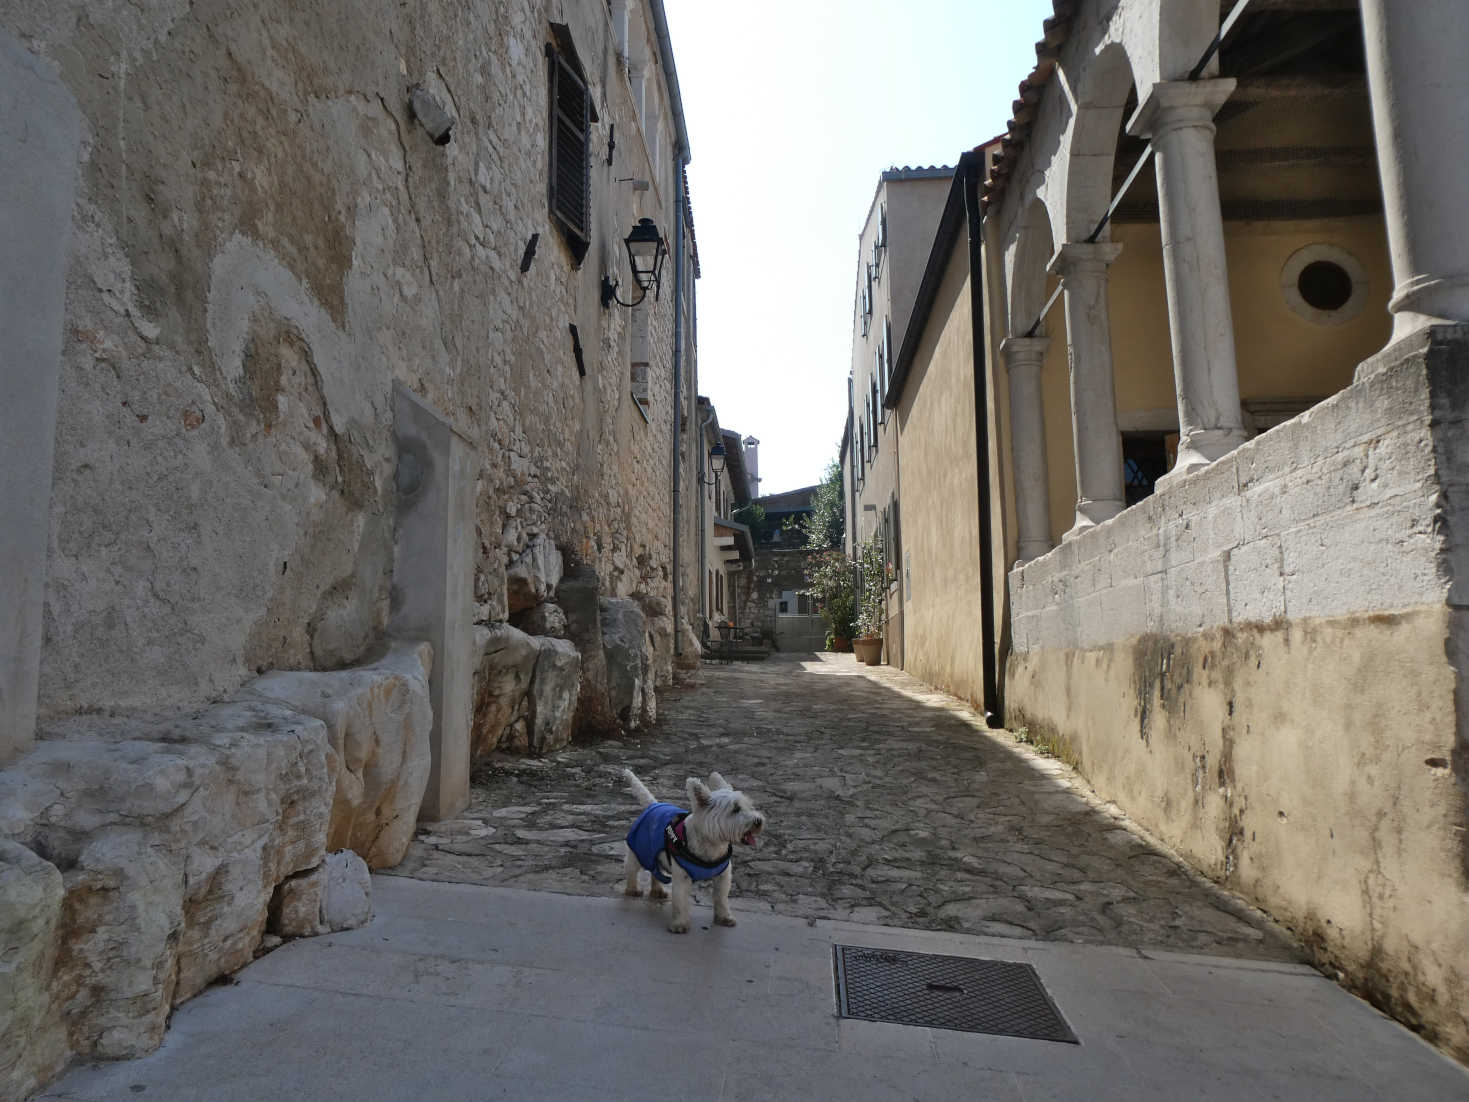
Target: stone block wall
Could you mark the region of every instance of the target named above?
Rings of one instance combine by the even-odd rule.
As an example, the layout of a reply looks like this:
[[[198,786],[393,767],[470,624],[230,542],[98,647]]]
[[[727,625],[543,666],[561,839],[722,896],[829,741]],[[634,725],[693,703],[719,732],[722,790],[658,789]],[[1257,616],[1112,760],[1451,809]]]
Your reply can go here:
[[[1460,1056],[1469,1055],[1469,1016],[1457,994],[1469,980],[1469,843],[1466,839],[1469,746],[1462,710],[1464,613],[1455,599],[1469,526],[1465,488],[1469,328],[1446,328],[1364,364],[1354,385],[1197,473],[1010,574],[1014,642],[1006,677],[1006,720],[1066,744],[1094,785],[1216,879],[1240,892],[1299,932],[1321,965],[1341,971],[1349,985]]]
[[[540,536],[596,569],[606,594],[671,596],[672,258],[661,294],[647,300],[651,352],[646,416],[631,399],[630,310],[599,304],[603,273],[631,282],[622,240],[640,216],[653,217],[672,243],[678,183],[673,120],[665,108],[641,122],[606,5],[597,1],[401,6],[371,3],[340,20],[283,0],[241,8],[152,3],[126,10],[0,1],[0,32],[76,100],[82,132],[66,279],[39,707],[43,719],[87,708],[195,708],[267,668],[327,668],[352,662],[382,636],[388,617],[394,498],[393,384],[401,384],[442,415],[474,450],[476,620],[505,621],[504,569]],[[567,25],[592,90],[592,245],[579,264],[547,214],[546,48],[553,21]],[[407,88],[421,82],[457,120],[449,145],[436,146],[409,113]],[[569,327],[577,326],[586,375],[579,373]],[[646,192],[618,180],[649,179]],[[654,50],[648,80],[660,81]]]

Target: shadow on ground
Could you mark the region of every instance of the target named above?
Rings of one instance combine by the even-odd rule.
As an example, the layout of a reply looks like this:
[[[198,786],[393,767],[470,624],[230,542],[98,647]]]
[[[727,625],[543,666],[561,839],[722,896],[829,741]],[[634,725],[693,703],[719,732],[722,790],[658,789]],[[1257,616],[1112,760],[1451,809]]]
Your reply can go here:
[[[972,710],[895,670],[860,668],[849,655],[783,655],[763,663],[703,668],[687,685],[661,696],[658,726],[634,738],[575,745],[545,760],[497,757],[476,771],[470,806],[459,819],[423,826],[396,875],[602,896],[619,892],[624,834],[638,810],[617,772],[629,765],[661,799],[682,803],[685,778],[718,770],[750,795],[770,819],[761,847],[736,852],[734,906],[795,916],[1084,943],[1153,947],[1263,959],[1300,959],[1293,942],[1279,928],[1142,839],[1118,809],[1101,804],[1068,767],[1022,749],[1004,732],[989,732]]]

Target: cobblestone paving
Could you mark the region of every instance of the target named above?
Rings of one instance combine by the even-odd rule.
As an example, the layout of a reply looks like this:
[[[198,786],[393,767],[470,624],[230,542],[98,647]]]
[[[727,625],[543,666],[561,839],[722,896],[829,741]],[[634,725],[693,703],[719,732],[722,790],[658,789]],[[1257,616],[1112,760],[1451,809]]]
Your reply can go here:
[[[1287,934],[1145,841],[1117,807],[1103,804],[1068,766],[1032,752],[1004,732],[988,732],[972,710],[894,669],[860,667],[850,655],[823,654],[701,669],[685,686],[660,696],[660,723],[637,738],[575,745],[545,760],[498,757],[477,771],[470,805],[460,819],[423,825],[397,875],[593,895],[619,892],[623,837],[638,808],[617,773],[624,764],[634,769],[658,797],[682,804],[684,778],[718,770],[766,812],[769,823],[758,850],[736,849],[733,905],[792,915],[982,934],[1169,949],[1265,959],[1299,959]]]

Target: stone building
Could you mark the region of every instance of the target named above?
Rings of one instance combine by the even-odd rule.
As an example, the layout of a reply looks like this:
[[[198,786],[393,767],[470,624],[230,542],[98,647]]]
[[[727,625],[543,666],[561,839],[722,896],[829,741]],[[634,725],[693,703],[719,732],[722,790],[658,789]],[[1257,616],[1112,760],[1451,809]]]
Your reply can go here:
[[[994,712],[1070,751],[1094,785],[1199,867],[1296,930],[1322,966],[1459,1057],[1469,1056],[1469,1020],[1462,997],[1469,958],[1469,729],[1463,716],[1466,438],[1463,380],[1469,367],[1469,229],[1450,211],[1469,188],[1464,26],[1456,4],[1184,0],[1057,0],[992,165],[963,161],[975,194],[952,196],[935,245],[887,401],[897,409],[902,464],[906,658],[959,646],[963,659],[928,674],[938,680],[988,662],[1003,673]],[[984,377],[964,410],[943,412],[979,359]],[[981,640],[946,643],[934,602]],[[944,590],[987,558],[995,568],[992,584]]]
[[[327,850],[353,850],[375,868],[397,862],[419,816],[450,817],[464,804],[472,758],[499,746],[543,753],[571,736],[645,724],[677,657],[696,662],[700,594],[694,284],[699,265],[684,169],[691,154],[661,0],[515,0],[494,4],[358,4],[338,12],[274,0],[245,6],[0,2],[0,357],[0,553],[0,886],[0,951],[8,969],[0,1016],[0,1096],[22,1096],[75,1056],[126,1057],[157,1046],[170,1008],[252,957],[266,931],[315,932]],[[636,230],[666,255],[655,289],[640,291],[626,242]]]
[[[733,519],[734,512],[750,502],[751,475],[745,461],[756,454],[757,440],[747,446],[738,433],[720,427],[716,410],[708,398],[699,395],[700,435],[706,449],[700,454],[699,483],[699,515],[703,533],[700,568],[703,589],[700,600],[701,638],[713,641],[717,636],[716,625],[738,625],[738,613],[742,604],[740,593],[749,587],[748,571],[754,556],[754,542],[748,526]]]
[[[864,540],[892,531],[896,516],[899,463],[896,426],[891,423],[887,398],[893,354],[904,338],[918,280],[952,171],[951,167],[892,168],[881,173],[859,240],[847,416],[840,452],[847,506],[845,531],[849,555]],[[884,633],[892,659],[901,662],[901,598],[895,590],[889,601],[890,621]]]

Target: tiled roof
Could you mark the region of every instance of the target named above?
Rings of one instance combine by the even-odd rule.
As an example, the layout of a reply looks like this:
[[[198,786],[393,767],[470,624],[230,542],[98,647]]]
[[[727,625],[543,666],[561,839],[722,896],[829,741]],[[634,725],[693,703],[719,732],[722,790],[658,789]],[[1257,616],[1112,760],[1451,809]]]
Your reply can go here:
[[[981,204],[985,209],[999,200],[1024,148],[1045,89],[1055,72],[1062,47],[1067,40],[1078,0],[1052,0],[1053,16],[1043,22],[1043,37],[1035,45],[1037,61],[1030,74],[1019,84],[1019,97],[1012,104],[1012,115],[990,172],[982,187]]]
[[[882,172],[881,179],[885,181],[944,178],[952,176],[953,172],[953,166],[905,166],[900,167],[894,166]]]

